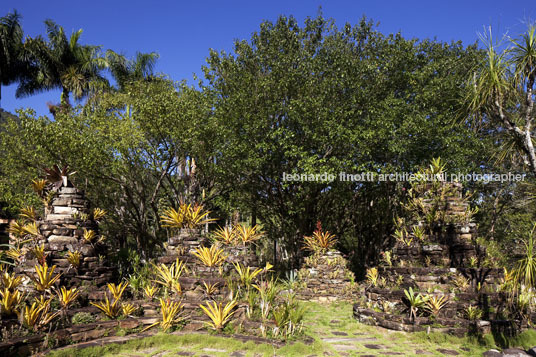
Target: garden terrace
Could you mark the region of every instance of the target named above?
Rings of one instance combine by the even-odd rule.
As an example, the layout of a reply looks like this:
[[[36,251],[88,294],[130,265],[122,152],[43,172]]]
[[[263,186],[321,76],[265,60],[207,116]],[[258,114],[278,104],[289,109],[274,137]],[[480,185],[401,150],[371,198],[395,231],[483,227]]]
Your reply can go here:
[[[70,310],[68,316],[71,320],[76,314],[85,313],[86,322],[66,328],[56,330],[52,333],[40,333],[27,336],[15,337],[0,343],[0,355],[9,356],[7,355],[28,356],[51,347],[55,348],[71,344],[95,340],[104,337],[113,336],[117,334],[135,334],[159,320],[159,303],[144,300],[135,300],[130,302],[141,306],[144,312],[142,316],[134,317],[118,320],[99,320],[100,311],[93,307],[80,308]],[[204,330],[209,318],[199,312],[199,299],[184,299],[180,301],[184,305],[182,326],[181,331],[195,331]],[[247,320],[245,314],[245,306],[237,306],[234,318],[236,325],[253,334],[258,328],[258,324]],[[17,323],[13,320],[10,325],[2,324],[8,330]],[[144,336],[149,336],[154,333],[150,332]]]
[[[383,252],[382,265],[367,270],[367,280],[364,284],[364,296],[354,306],[354,315],[360,322],[402,331],[420,331],[433,329],[437,331],[462,335],[469,332],[482,334],[502,330],[510,332],[516,328],[526,328],[533,318],[530,313],[521,317],[511,302],[511,296],[508,292],[512,277],[503,269],[478,266],[485,256],[485,252],[476,244],[477,226],[466,219],[470,210],[461,193],[461,185],[440,182],[423,186],[418,184],[413,187],[419,195],[410,196],[410,201],[406,206],[410,211],[406,213],[409,219],[398,218],[399,224],[395,236],[397,240],[393,252]],[[437,217],[437,221],[426,220],[429,216]]]
[[[45,206],[45,219],[35,222],[37,231],[32,243],[23,248],[23,254],[15,270],[17,274],[32,275],[35,271],[34,267],[39,264],[41,259],[51,266],[57,266],[55,272],[61,274],[61,284],[68,286],[85,287],[85,293],[94,299],[95,287],[101,287],[115,278],[117,271],[106,259],[107,248],[99,239],[98,223],[94,220],[90,210],[89,203],[82,191],[73,186],[71,182],[67,180],[61,186],[53,188],[50,194],[52,198],[50,203]],[[26,285],[27,291],[31,292],[31,285]],[[43,251],[38,251],[41,246]]]
[[[354,275],[348,268],[348,262],[339,251],[331,250],[324,253],[319,252],[305,258],[303,267],[298,271],[297,276],[299,286],[298,291],[298,295],[301,299],[311,301],[334,301],[342,299],[350,300],[356,296],[356,290],[357,286],[354,282]]]

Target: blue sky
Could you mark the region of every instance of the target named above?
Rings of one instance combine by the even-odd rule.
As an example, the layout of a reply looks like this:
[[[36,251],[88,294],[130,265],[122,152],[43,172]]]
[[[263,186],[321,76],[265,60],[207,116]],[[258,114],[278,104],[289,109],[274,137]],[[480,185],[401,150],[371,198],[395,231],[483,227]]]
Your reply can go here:
[[[231,51],[234,39],[250,39],[251,35],[263,20],[275,21],[280,14],[292,15],[302,23],[307,16],[315,17],[321,5],[324,17],[333,18],[339,27],[348,22],[356,24],[363,15],[379,23],[379,30],[386,34],[400,31],[404,37],[433,38],[443,41],[462,40],[465,45],[476,41],[484,26],[491,25],[500,33],[507,31],[511,34],[517,34],[525,29],[527,21],[536,20],[536,1],[475,0],[381,1],[361,0],[351,1],[333,0],[325,1],[253,1],[166,1],[110,0],[106,1],[2,0],[0,4],[0,17],[16,8],[23,16],[22,23],[26,35],[33,36],[44,33],[44,20],[49,18],[54,20],[70,34],[72,30],[83,29],[81,43],[98,45],[132,56],[138,51],[159,53],[160,57],[156,70],[167,74],[175,80],[185,79],[191,83],[194,73],[201,74],[201,69],[210,48]],[[53,91],[22,99],[14,99],[15,86],[2,88],[2,109],[13,112],[19,108],[32,107],[39,114],[47,114],[46,101],[59,102],[59,92]]]

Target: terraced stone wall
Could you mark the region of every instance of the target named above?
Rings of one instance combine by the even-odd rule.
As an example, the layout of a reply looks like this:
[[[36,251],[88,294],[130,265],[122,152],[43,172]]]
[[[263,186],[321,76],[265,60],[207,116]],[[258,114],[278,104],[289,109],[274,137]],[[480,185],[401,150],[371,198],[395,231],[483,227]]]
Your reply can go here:
[[[99,287],[113,280],[115,271],[104,258],[105,248],[103,244],[95,242],[90,243],[83,238],[84,230],[92,230],[98,233],[98,225],[89,218],[89,203],[83,192],[69,183],[65,186],[61,186],[57,191],[50,205],[46,210],[44,220],[37,222],[40,235],[33,245],[39,246],[44,245],[46,260],[49,266],[57,265],[55,273],[61,273],[61,284],[68,286],[81,286],[91,297],[96,292],[91,287]],[[30,246],[25,248],[24,255],[20,264],[16,267],[15,272],[19,274],[33,275],[35,273],[34,266],[39,263],[31,251]],[[74,266],[67,260],[68,252],[79,252],[81,256],[79,266]],[[26,284],[26,290],[31,291],[31,284]]]
[[[354,279],[354,275],[348,268],[348,262],[339,251],[332,250],[323,254],[315,254],[306,258],[304,267],[299,270],[297,275],[300,286],[298,292],[298,296],[304,300],[330,301],[334,301],[342,299],[351,299],[356,296],[356,285],[353,283]]]

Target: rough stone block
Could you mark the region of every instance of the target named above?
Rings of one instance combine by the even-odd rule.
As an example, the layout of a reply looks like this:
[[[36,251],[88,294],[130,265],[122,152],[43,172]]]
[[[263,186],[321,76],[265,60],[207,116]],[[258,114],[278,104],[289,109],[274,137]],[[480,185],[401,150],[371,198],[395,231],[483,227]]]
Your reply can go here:
[[[74,237],[68,236],[50,235],[52,236],[48,237],[48,242],[51,244],[75,244],[78,242],[76,238]]]
[[[59,222],[55,224],[61,224],[68,220],[72,220],[72,215],[68,214],[48,214],[46,218],[47,221],[51,221],[54,222],[58,221]]]
[[[56,214],[60,214],[71,215],[78,212],[79,211],[75,208],[68,206],[57,206],[53,207],[53,213]]]
[[[52,206],[68,206],[71,202],[71,200],[66,198],[61,198],[57,197],[59,198],[54,198],[52,201]]]
[[[443,250],[443,248],[439,245],[423,245],[422,248],[423,251],[427,253],[434,252],[442,252]]]
[[[94,247],[88,244],[84,244],[80,246],[80,251],[82,255],[86,257],[89,256],[94,256],[95,254],[95,252]]]
[[[52,231],[52,234],[60,236],[71,236],[72,234],[72,230],[67,228],[57,228]]]
[[[69,194],[78,193],[78,190],[76,188],[72,187],[62,187],[59,191],[60,195],[63,194]]]
[[[65,268],[70,266],[70,264],[68,260],[66,259],[53,259],[52,262],[53,265],[57,265],[59,267],[63,267]]]

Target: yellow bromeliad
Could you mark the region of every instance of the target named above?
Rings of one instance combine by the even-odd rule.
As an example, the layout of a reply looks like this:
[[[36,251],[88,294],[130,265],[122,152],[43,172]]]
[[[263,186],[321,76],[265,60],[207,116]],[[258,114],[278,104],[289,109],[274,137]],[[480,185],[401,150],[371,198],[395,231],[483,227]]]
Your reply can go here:
[[[127,282],[122,282],[118,285],[117,285],[113,283],[108,283],[107,286],[110,292],[114,298],[116,300],[120,300],[124,291],[128,285]]]
[[[264,233],[260,231],[257,225],[250,227],[252,226],[241,225],[237,224],[234,228],[235,233],[238,241],[242,243],[244,246],[261,238],[264,236]]]
[[[186,268],[185,264],[177,258],[175,262],[168,267],[164,264],[157,265],[153,265],[156,271],[157,275],[155,280],[152,281],[165,287],[166,289],[171,290],[179,283],[179,279],[183,272]]]
[[[36,273],[36,277],[31,278],[34,281],[36,288],[39,292],[43,292],[49,290],[59,278],[60,278],[61,274],[54,275],[54,271],[57,267],[55,265],[49,268],[46,262],[40,266],[39,264],[34,266]]]
[[[11,291],[5,288],[2,290],[0,290],[0,294],[1,298],[0,303],[0,311],[2,315],[7,315],[7,316],[11,315],[15,312],[18,305],[23,301],[23,297],[21,292],[17,290]]]
[[[166,331],[173,326],[179,323],[183,320],[181,316],[182,310],[183,312],[184,305],[179,302],[172,301],[169,299],[165,300],[160,297],[161,313],[161,320],[154,323],[145,328],[142,332],[147,330],[159,324],[164,331]]]
[[[250,267],[246,267],[239,263],[233,263],[235,269],[239,276],[241,282],[243,286],[248,287],[249,287],[257,275],[258,275],[264,271],[264,269],[256,268],[258,269],[253,270],[252,271]]]
[[[133,314],[137,309],[138,308],[129,303],[125,303],[121,305],[121,308],[123,316],[129,316]]]
[[[60,302],[62,309],[67,309],[70,304],[74,302],[79,295],[80,292],[79,292],[77,288],[66,289],[63,285],[60,290],[57,291],[58,298]]]
[[[227,245],[232,245],[236,243],[237,241],[237,237],[236,232],[235,230],[231,228],[226,226],[227,227],[220,227],[213,233],[213,237],[214,239]]]
[[[120,314],[121,310],[121,305],[119,304],[119,300],[114,300],[114,302],[110,304],[110,300],[109,300],[107,295],[105,295],[105,299],[103,302],[99,302],[95,303],[94,302],[90,302],[90,304],[96,307],[100,310],[107,316],[112,319],[113,319],[117,318]]]
[[[219,331],[229,322],[235,311],[233,311],[234,307],[236,306],[236,302],[234,300],[229,302],[225,306],[221,303],[212,302],[214,303],[207,302],[205,306],[200,304],[200,307],[206,315],[210,318],[211,322],[207,324],[212,327],[212,328]]]
[[[215,267],[221,265],[225,261],[226,257],[223,250],[214,245],[209,248],[205,247],[198,247],[193,254],[207,267]]]
[[[69,251],[67,255],[67,259],[69,263],[70,263],[72,267],[77,268],[80,266],[82,255],[80,252],[76,251],[73,252]]]
[[[322,231],[320,228],[314,231],[312,236],[304,236],[304,249],[315,252],[324,252],[329,250],[334,247],[338,240],[334,235],[327,231]]]
[[[153,285],[152,285],[144,287],[144,291],[145,295],[152,300],[158,292],[159,290],[159,288]]]
[[[21,310],[20,315],[21,320],[23,325],[29,329],[36,330],[41,317],[41,313],[44,307],[40,307],[35,301],[30,307],[26,306]]]
[[[6,271],[4,271],[4,272],[0,274],[0,281],[3,288],[8,289],[11,291],[15,290],[21,283],[22,281],[22,276],[17,276],[13,273],[11,274]]]

